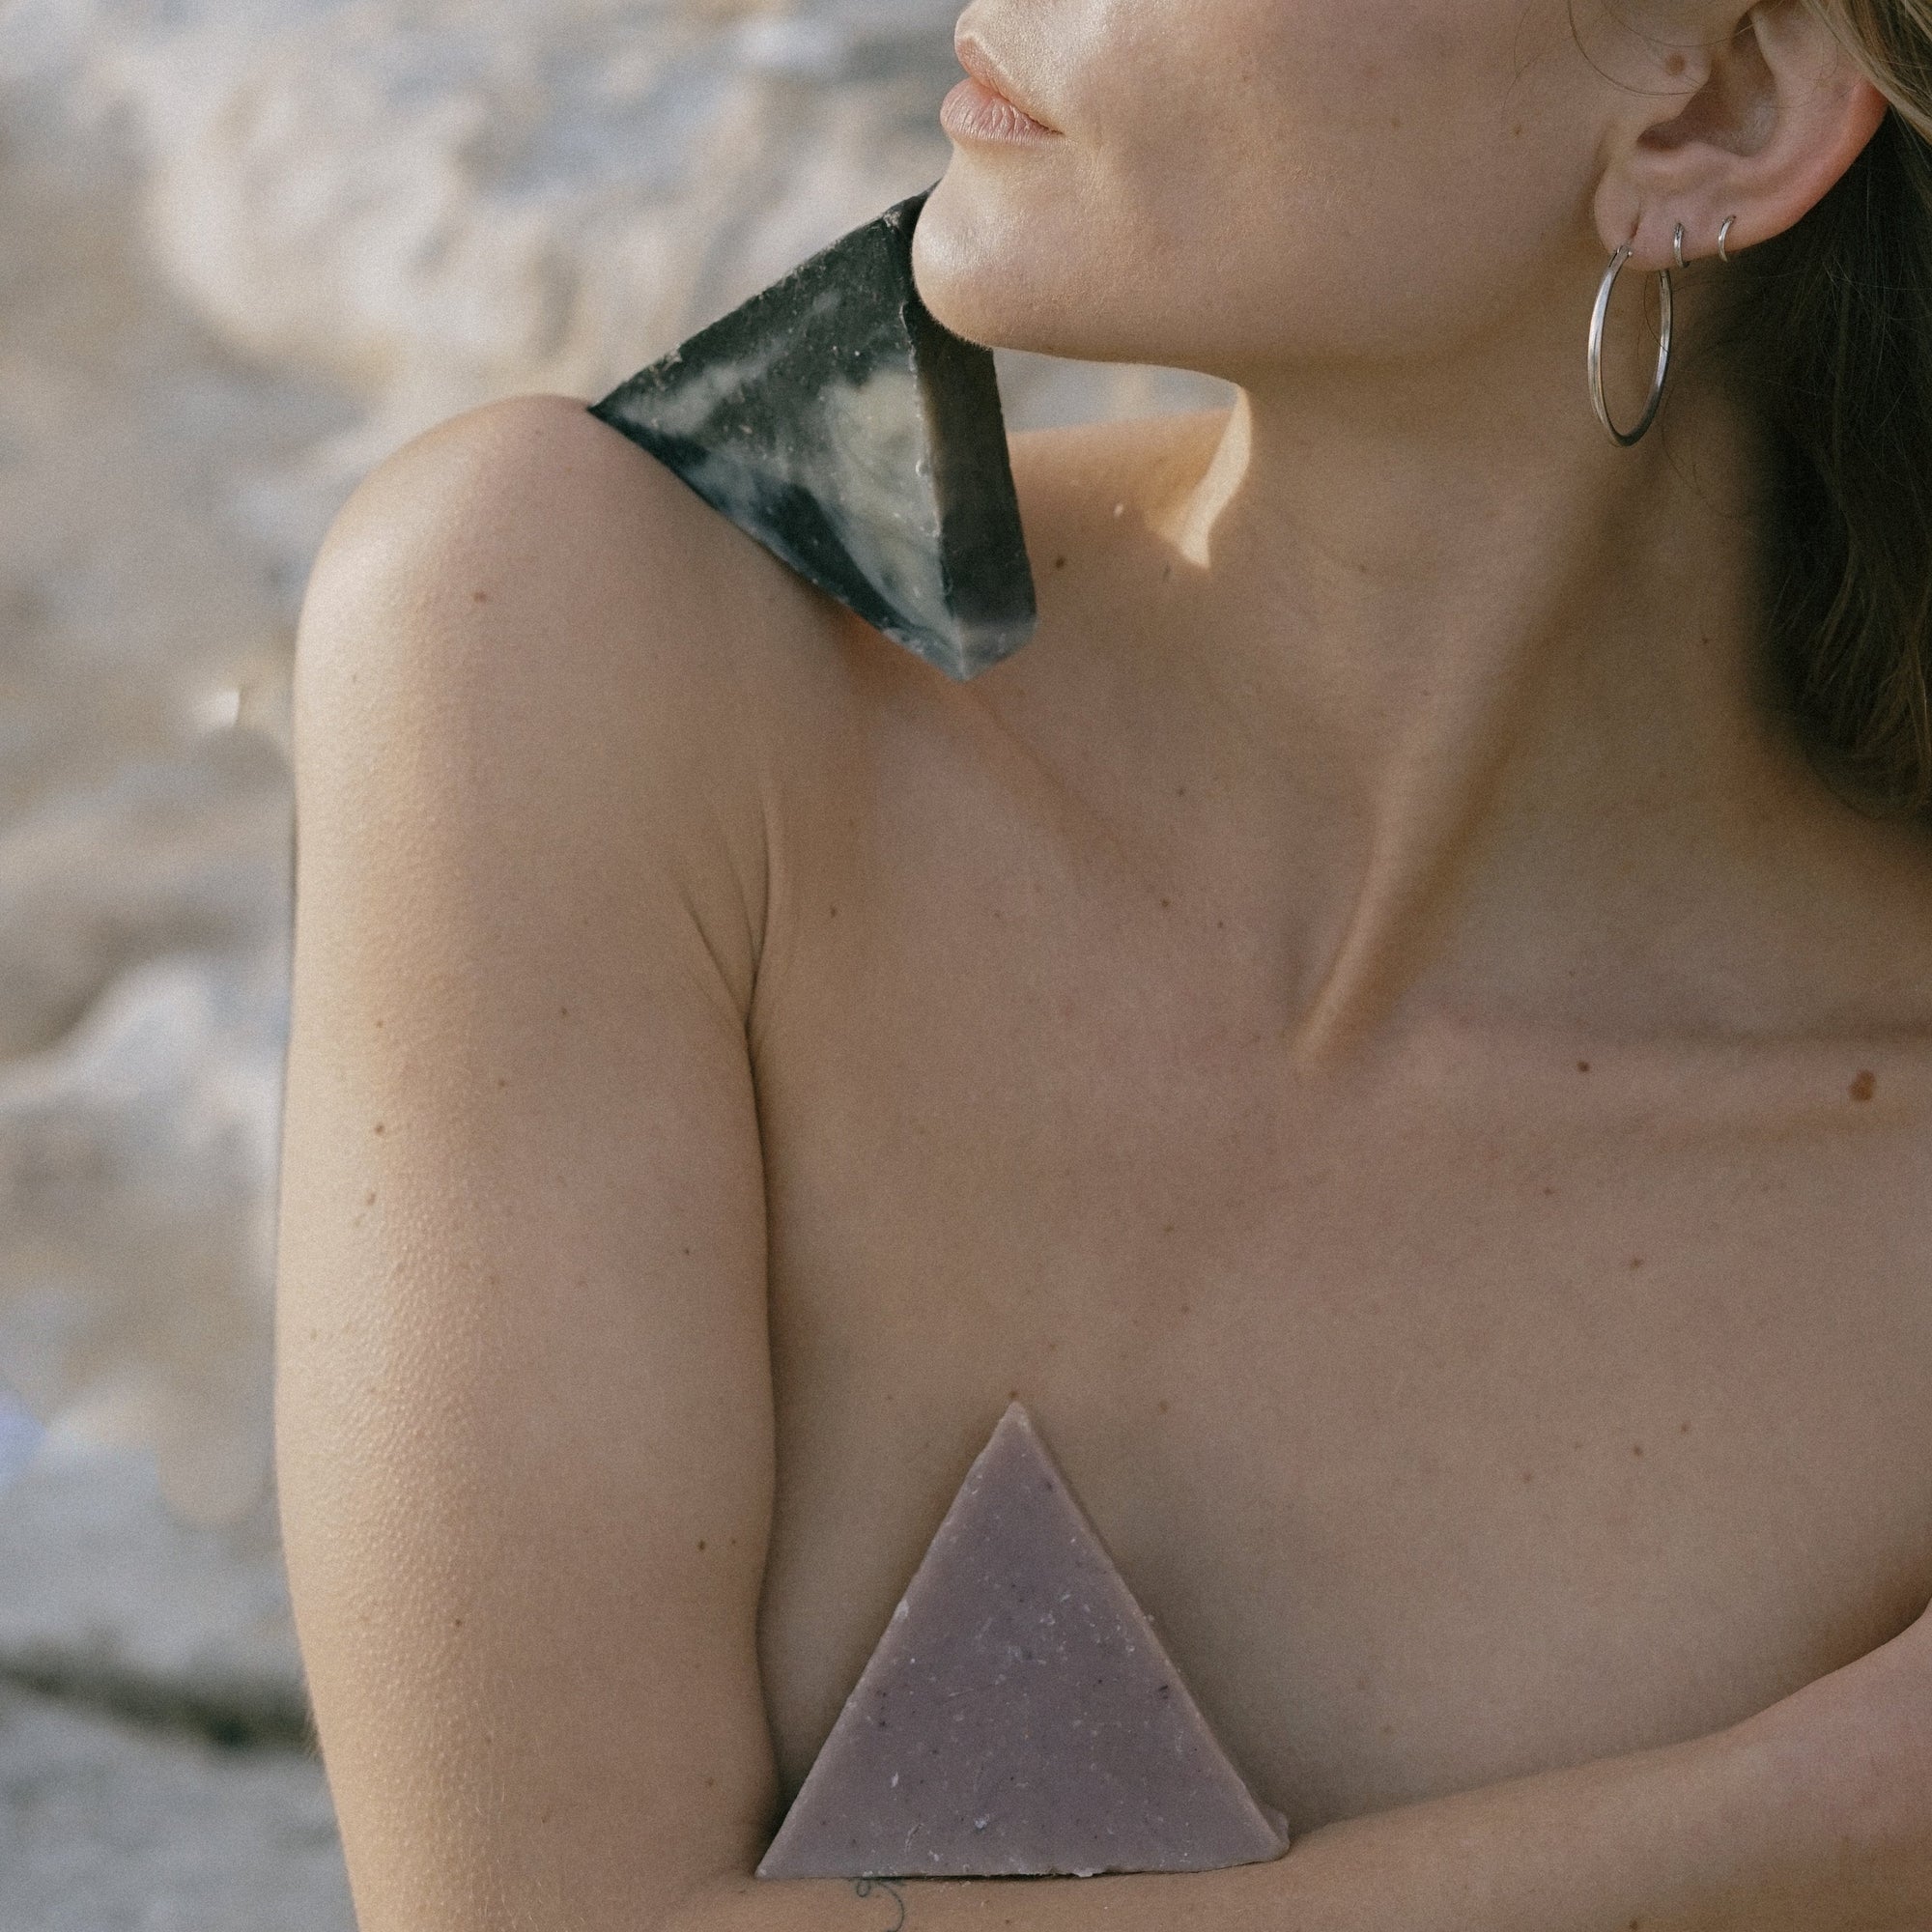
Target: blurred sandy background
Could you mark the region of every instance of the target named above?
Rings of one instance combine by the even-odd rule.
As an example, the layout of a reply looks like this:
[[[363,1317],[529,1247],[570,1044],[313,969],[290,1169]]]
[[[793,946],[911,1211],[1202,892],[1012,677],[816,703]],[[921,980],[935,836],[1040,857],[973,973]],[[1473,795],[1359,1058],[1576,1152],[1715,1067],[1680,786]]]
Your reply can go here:
[[[309,559],[331,514],[363,470],[413,433],[477,400],[534,387],[595,396],[832,239],[938,177],[948,156],[935,107],[953,78],[949,0],[0,0],[0,1932],[347,1932],[353,1920],[325,1784],[304,1734],[306,1706],[280,1568],[269,1455],[272,1226],[289,910],[288,682],[294,622]],[[1198,403],[1213,391],[1173,377],[1007,358],[1002,379],[1017,425]]]

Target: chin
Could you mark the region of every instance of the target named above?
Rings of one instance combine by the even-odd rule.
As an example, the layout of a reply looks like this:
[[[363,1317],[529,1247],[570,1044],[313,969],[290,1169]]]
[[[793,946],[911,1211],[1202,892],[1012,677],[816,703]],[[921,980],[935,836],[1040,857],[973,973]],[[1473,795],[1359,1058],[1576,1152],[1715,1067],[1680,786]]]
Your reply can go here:
[[[1082,245],[1089,233],[1066,196],[1048,196],[1049,183],[1030,185],[997,178],[997,170],[1016,171],[1004,159],[990,163],[957,156],[922,213],[913,242],[914,279],[922,298],[936,320],[954,333],[983,346],[1091,360],[1142,360],[1124,337],[1118,308]]]

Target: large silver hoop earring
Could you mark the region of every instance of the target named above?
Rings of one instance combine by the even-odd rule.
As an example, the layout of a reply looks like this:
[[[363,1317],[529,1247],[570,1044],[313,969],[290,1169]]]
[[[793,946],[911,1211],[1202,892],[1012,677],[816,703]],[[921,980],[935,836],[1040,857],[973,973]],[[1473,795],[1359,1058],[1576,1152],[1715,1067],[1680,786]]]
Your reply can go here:
[[[1672,331],[1672,287],[1669,270],[1659,270],[1661,320],[1658,358],[1651,392],[1641,418],[1629,433],[1618,430],[1610,418],[1603,382],[1603,350],[1606,317],[1615,281],[1634,250],[1634,238],[1615,251],[1599,289],[1591,322],[1588,349],[1588,374],[1595,412],[1604,428],[1618,445],[1628,447],[1641,439],[1651,427],[1661,404],[1669,368]]]

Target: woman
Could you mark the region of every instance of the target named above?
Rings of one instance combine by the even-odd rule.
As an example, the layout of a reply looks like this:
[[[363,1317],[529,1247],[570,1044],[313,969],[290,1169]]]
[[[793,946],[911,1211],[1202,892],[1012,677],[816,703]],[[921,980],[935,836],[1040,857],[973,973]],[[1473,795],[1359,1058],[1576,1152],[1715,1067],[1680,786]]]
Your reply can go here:
[[[1014,464],[1043,606],[1037,641],[973,685],[953,686],[814,594],[573,399],[527,399],[464,416],[384,465],[331,532],[305,610],[298,677],[300,873],[282,1225],[278,1426],[290,1577],[363,1931],[948,1927],[1801,1928],[1932,1923],[1932,1292],[1922,1204],[1931,1168],[1932,872],[1924,662],[1932,621],[1932,14],[1923,1],[975,0],[961,22],[954,162],[918,231],[920,284],[939,319],[982,342],[1205,369],[1240,385],[1233,412],[1017,438]],[[1250,1782],[1299,1834],[1280,1861],[1204,1875],[882,1888],[749,1877],[971,1458],[1013,1395],[1027,1402]],[[1673,271],[1668,403],[1639,438],[1658,345],[1637,298]],[[1598,289],[1628,264],[1605,321],[1600,423],[1583,355]]]

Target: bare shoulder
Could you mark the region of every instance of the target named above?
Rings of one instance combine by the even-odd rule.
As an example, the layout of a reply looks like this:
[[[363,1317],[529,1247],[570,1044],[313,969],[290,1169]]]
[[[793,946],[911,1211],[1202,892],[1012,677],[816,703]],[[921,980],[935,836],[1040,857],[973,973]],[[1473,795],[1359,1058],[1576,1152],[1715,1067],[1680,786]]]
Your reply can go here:
[[[662,871],[699,895],[706,933],[730,932],[734,988],[745,999],[784,886],[784,853],[808,871],[846,819],[845,787],[882,732],[919,732],[954,715],[968,696],[810,587],[639,448],[568,396],[523,396],[469,411],[407,444],[362,482],[332,526],[316,563],[301,619],[295,682],[298,807],[362,781],[377,755],[390,775],[455,797],[480,774],[559,847],[594,836],[633,879]],[[1211,455],[1226,416],[1211,413],[1100,424],[1015,437],[1013,465],[1042,593],[1041,658],[1073,633],[1096,632],[1135,581],[1118,546],[1142,520],[1114,516],[1116,503],[1148,500]]]
[[[888,678],[899,655],[842,614],[645,453],[569,397],[537,394],[486,405],[456,417],[406,445],[364,480],[334,524],[318,559],[303,621],[305,662],[327,659],[344,640],[328,618],[337,608],[384,598],[408,602],[416,644],[456,650],[481,631],[474,613],[508,603],[522,624],[541,622],[548,649],[588,653],[616,646],[661,700],[727,689],[738,706],[763,687],[788,716],[819,687],[828,697]],[[1036,557],[1063,542],[1111,531],[1120,503],[1146,503],[1199,474],[1219,440],[1224,412],[1135,419],[1020,434],[1012,440],[1014,472]]]
[[[780,777],[838,708],[851,638],[825,602],[655,461],[569,397],[529,395],[474,409],[418,438],[379,466],[334,522],[314,567],[300,621],[296,667],[297,799],[313,826],[327,822],[327,796],[380,770],[388,782],[419,786],[427,811],[440,800],[469,797],[471,826],[484,823],[481,786],[555,849],[594,843],[643,894],[654,877],[672,883],[729,959],[735,997],[747,1001],[766,916],[768,801],[784,789]]]
[[[409,599],[413,633],[433,611],[446,621],[428,625],[432,648],[453,628],[475,635],[474,612],[506,606],[567,664],[616,644],[637,675],[653,679],[660,698],[760,674],[759,647],[768,655],[819,614],[798,581],[659,464],[570,397],[531,394],[472,409],[414,440],[380,466],[357,489],[327,534],[311,583],[304,629],[326,619],[339,599]],[[342,641],[329,634],[314,643],[312,657]]]

